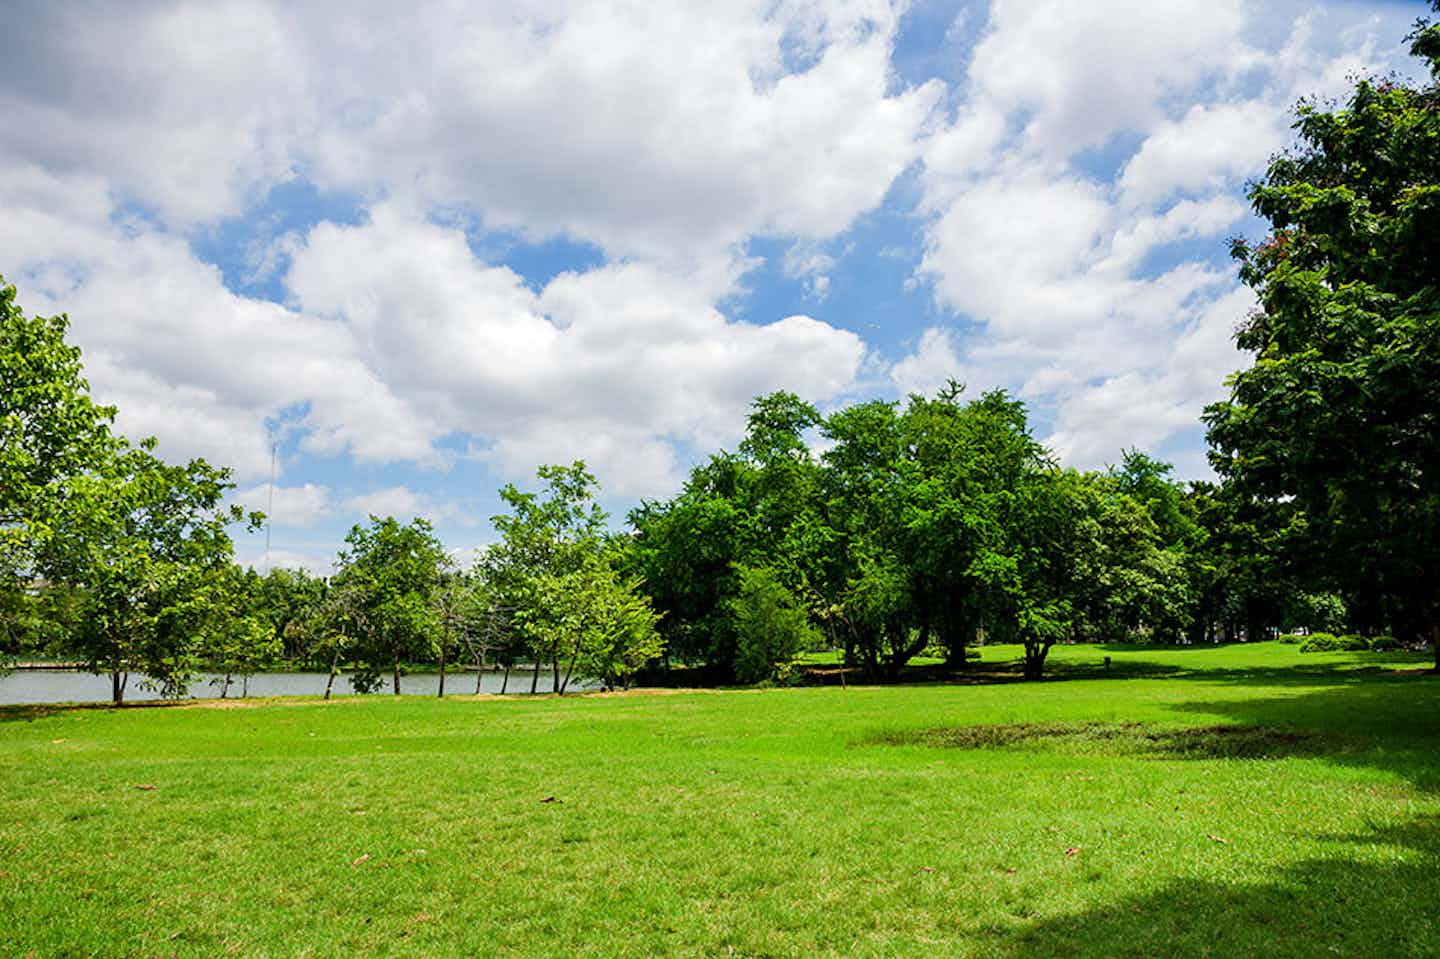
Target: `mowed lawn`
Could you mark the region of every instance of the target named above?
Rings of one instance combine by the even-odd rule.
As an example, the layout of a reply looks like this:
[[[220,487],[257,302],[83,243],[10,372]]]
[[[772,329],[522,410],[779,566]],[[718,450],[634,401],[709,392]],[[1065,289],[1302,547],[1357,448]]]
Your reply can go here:
[[[0,710],[0,955],[479,956],[1432,956],[1440,953],[1436,908],[1440,877],[1440,680],[1410,672],[1427,664],[1418,654],[1298,654],[1293,646],[1261,645],[1195,650],[1057,648],[1053,681],[692,692],[551,698],[367,698],[145,708]],[[986,664],[1014,657],[1014,649],[986,648]]]

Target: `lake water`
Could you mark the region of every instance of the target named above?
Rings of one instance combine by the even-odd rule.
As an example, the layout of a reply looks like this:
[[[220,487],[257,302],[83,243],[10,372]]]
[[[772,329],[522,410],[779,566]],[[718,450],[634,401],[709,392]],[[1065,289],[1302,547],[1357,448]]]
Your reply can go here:
[[[17,669],[0,677],[0,705],[75,702],[109,702],[111,698],[110,676],[63,669]],[[248,696],[323,696],[327,674],[318,672],[257,673],[249,678]],[[437,695],[439,677],[437,673],[402,674],[400,691],[404,695]],[[446,694],[474,694],[476,685],[476,672],[446,672]],[[190,687],[188,698],[212,699],[220,696],[219,676],[203,673]],[[142,675],[131,674],[124,696],[126,702],[157,700],[159,694],[141,687]],[[506,690],[507,694],[529,694],[532,673],[513,669]],[[504,673],[486,671],[481,691],[485,693],[500,693]],[[332,696],[354,694],[346,673],[336,676]],[[538,693],[553,692],[550,671],[542,668]],[[594,683],[572,679],[567,692],[594,688]],[[233,698],[241,695],[242,679],[234,676],[228,695]],[[391,695],[392,685],[388,673],[378,694]]]

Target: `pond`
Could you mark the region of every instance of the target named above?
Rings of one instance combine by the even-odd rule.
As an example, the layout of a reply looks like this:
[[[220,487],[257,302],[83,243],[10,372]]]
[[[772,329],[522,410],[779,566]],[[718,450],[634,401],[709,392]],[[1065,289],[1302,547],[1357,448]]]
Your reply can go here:
[[[96,675],[78,670],[20,668],[0,677],[0,705],[28,704],[109,702],[111,697],[111,681],[108,675]],[[328,674],[321,672],[278,672],[255,674],[248,679],[248,696],[323,696]],[[437,695],[439,673],[402,674],[400,691],[404,695]],[[188,698],[210,699],[219,698],[223,677],[213,674],[201,674],[190,686]],[[476,673],[472,670],[446,672],[446,694],[473,694],[476,690]],[[132,673],[126,688],[125,701],[151,701],[159,698],[158,694],[141,686],[143,676]],[[506,689],[506,694],[529,694],[531,672],[512,669]],[[481,692],[500,694],[503,681],[503,672],[488,671],[484,674]],[[332,695],[353,695],[347,674],[342,673],[336,677]],[[537,692],[548,693],[553,691],[550,671],[542,669]],[[596,683],[573,679],[566,692],[595,688]],[[234,676],[228,694],[232,698],[242,695],[243,679]],[[377,694],[391,694],[392,684],[388,674]]]

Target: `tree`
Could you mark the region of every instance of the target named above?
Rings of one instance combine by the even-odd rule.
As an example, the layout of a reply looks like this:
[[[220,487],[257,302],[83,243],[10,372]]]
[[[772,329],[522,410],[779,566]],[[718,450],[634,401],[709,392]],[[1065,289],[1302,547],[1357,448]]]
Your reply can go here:
[[[736,596],[729,601],[737,637],[736,679],[744,684],[787,679],[797,655],[819,646],[820,633],[811,625],[806,607],[794,597],[774,571],[768,568],[743,566],[737,570],[739,588]]]
[[[438,628],[432,599],[450,559],[427,521],[417,517],[409,524],[400,524],[395,518],[371,516],[367,525],[354,525],[346,537],[347,549],[341,552],[333,585],[346,597],[345,618],[359,630],[355,679],[357,689],[374,688],[380,674],[388,667],[392,673],[394,695],[400,695],[402,664],[415,659],[427,659],[433,654]]]
[[[155,440],[149,439],[134,447],[120,440],[116,453],[99,469],[76,478],[65,501],[52,545],[61,546],[53,563],[68,581],[83,589],[85,605],[75,644],[90,670],[111,675],[113,703],[122,703],[130,672],[144,672],[146,684],[169,696],[183,695],[195,669],[199,637],[221,577],[230,564],[232,546],[226,527],[245,518],[239,507],[222,505],[232,485],[229,471],[196,459],[183,466],[166,464],[154,455]],[[260,514],[250,514],[252,528],[262,520]]]
[[[1260,243],[1232,242],[1242,278],[1257,293],[1258,305],[1235,339],[1256,361],[1230,379],[1230,397],[1206,410],[1212,464],[1228,486],[1262,506],[1295,512],[1296,545],[1312,591],[1373,595],[1398,633],[1423,634],[1433,646],[1440,667],[1440,463],[1440,215],[1440,27],[1422,21],[1411,36],[1411,52],[1427,63],[1432,82],[1415,88],[1392,80],[1360,80],[1341,107],[1304,102],[1297,112],[1298,147],[1275,158],[1249,195],[1256,212],[1270,223],[1270,235]]]
[[[597,678],[609,688],[623,683],[644,664],[662,653],[663,643],[655,627],[659,617],[639,588],[638,579],[623,580],[603,554],[589,557],[579,568],[560,574],[543,574],[538,591],[548,612],[558,659],[565,669],[554,690],[562,696],[576,674]]]
[[[114,442],[108,427],[116,410],[93,403],[83,375],[80,350],[64,341],[68,328],[67,316],[27,316],[15,302],[16,290],[0,277],[0,611],[5,617],[3,652],[20,640],[20,615],[34,607],[25,596],[34,581],[45,573],[40,556],[48,548],[53,556],[53,534],[60,520],[59,513],[74,478],[96,468],[109,455]]]
[[[270,622],[257,609],[256,587],[261,579],[233,566],[217,570],[207,596],[206,621],[202,626],[202,640],[200,654],[207,664],[217,670],[222,676],[211,683],[221,686],[221,698],[226,698],[236,673],[242,677],[242,697],[248,696],[248,681],[251,675],[275,664],[283,652],[281,639]]]
[[[552,601],[554,580],[579,571],[601,548],[607,515],[595,500],[596,480],[579,460],[569,466],[543,465],[536,472],[545,485],[541,493],[523,492],[510,483],[499,492],[512,512],[491,518],[502,539],[483,556],[483,574],[498,605],[513,610],[511,628],[529,645],[533,666],[531,693],[536,692],[543,662],[550,661],[554,690],[560,690],[560,648],[557,631],[560,608]]]

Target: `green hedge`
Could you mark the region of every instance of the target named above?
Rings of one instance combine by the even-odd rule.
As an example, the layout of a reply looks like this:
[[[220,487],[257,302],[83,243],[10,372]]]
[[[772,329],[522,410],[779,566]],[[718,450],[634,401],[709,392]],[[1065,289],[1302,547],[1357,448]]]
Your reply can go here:
[[[1307,637],[1300,643],[1298,652],[1303,653],[1343,651],[1367,651],[1371,649],[1371,644],[1369,640],[1362,636],[1351,634],[1337,636],[1329,633],[1313,633]]]

